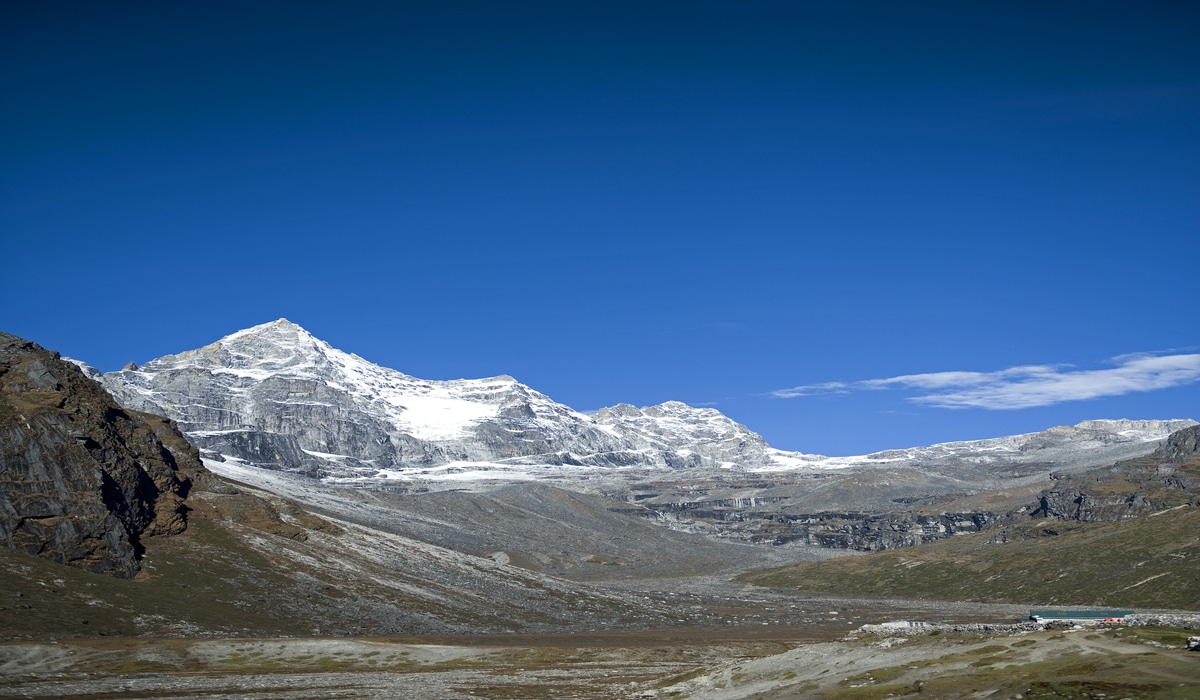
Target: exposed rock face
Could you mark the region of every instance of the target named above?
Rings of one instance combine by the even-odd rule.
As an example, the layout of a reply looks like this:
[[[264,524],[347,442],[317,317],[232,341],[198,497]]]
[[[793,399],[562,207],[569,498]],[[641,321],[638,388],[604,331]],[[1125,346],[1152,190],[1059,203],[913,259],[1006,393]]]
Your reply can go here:
[[[1173,432],[1154,453],[1143,458],[1118,462],[1110,467],[1061,479],[1056,488],[1042,492],[1032,516],[1085,521],[1085,522],[1122,520],[1181,505],[1200,505],[1200,426],[1192,426]]]
[[[1044,492],[1039,498],[1038,508],[1031,513],[1032,517],[1048,517],[1089,522],[1119,520],[1140,515],[1152,508],[1141,501],[1136,494],[1117,494],[1105,497],[1101,497],[1075,490],[1057,490]]]
[[[120,408],[108,393],[74,364],[30,342],[0,332],[0,539],[6,546],[95,572],[129,578],[138,571],[139,540],[145,536],[175,534],[187,527],[183,500],[194,482],[212,478],[200,463],[197,451],[187,443],[171,423],[163,418]]]
[[[821,512],[800,514],[787,511],[787,499],[754,498],[752,505],[721,501],[675,504],[666,510],[649,510],[645,508],[628,508],[624,512],[669,522],[706,521],[720,524],[718,529],[726,536],[735,535],[750,542],[777,545],[799,542],[818,547],[864,551],[875,551],[911,546],[986,529],[1000,519],[992,512],[938,513],[922,513],[910,511],[896,511],[884,513],[852,512]]]

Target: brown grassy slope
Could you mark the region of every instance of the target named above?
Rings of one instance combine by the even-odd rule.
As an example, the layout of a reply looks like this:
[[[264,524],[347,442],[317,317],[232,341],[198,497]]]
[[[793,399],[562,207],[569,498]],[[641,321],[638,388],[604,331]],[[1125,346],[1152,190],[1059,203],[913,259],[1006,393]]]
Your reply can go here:
[[[1014,526],[1007,532],[1008,542],[997,542],[1003,530],[990,530],[905,549],[880,552],[865,556],[814,562],[744,575],[738,579],[763,586],[792,588],[804,593],[1065,605],[1101,605],[1137,608],[1200,609],[1200,508],[1186,506],[1120,522],[1090,523],[1042,519]]]
[[[151,538],[147,543],[147,565],[135,579],[118,579],[63,566],[31,555],[0,548],[0,638],[14,639],[58,637],[212,634],[241,635],[289,635],[309,633],[315,622],[301,614],[291,615],[282,594],[293,586],[277,567],[214,522],[195,517],[185,533],[169,538]]]

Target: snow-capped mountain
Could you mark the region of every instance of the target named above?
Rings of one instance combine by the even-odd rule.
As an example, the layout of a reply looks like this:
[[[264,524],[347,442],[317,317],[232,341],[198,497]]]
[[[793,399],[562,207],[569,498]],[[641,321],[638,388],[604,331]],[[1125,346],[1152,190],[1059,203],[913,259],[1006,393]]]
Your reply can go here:
[[[1059,426],[1032,433],[976,440],[942,443],[926,446],[887,450],[862,456],[832,457],[778,453],[774,455],[777,463],[791,467],[801,464],[817,467],[832,468],[859,466],[934,466],[949,464],[1001,467],[1007,465],[1040,464],[1055,468],[1094,465],[1142,456],[1149,453],[1172,433],[1196,424],[1195,420],[1137,420],[1118,419],[1114,420],[1088,420],[1073,426]]]
[[[471,380],[435,381],[419,379],[335,349],[289,321],[282,319],[229,335],[208,346],[103,375],[104,384],[124,406],[171,417],[204,450],[260,465],[345,478],[395,478],[417,473],[440,476],[474,474],[480,470],[520,472],[542,465],[571,465],[582,468],[768,466],[772,459],[762,438],[712,409],[695,409],[677,402],[640,410],[625,406],[602,410],[595,418],[579,413],[506,376]]]
[[[987,461],[1036,453],[1045,461],[1054,450],[1068,449],[1073,452],[1084,450],[1106,449],[1121,445],[1127,445],[1140,451],[1145,443],[1157,443],[1173,432],[1197,424],[1191,420],[1088,420],[1073,426],[1060,426],[1033,433],[980,440],[946,443],[900,450],[889,450],[869,455],[865,458],[879,461],[896,460],[932,460],[957,457],[970,457],[980,461]]]
[[[170,417],[211,460],[229,458],[252,465],[341,479],[470,480],[480,478],[522,479],[617,468],[664,469],[732,469],[760,472],[868,467],[1004,465],[1035,463],[1061,467],[1103,463],[1149,453],[1166,435],[1195,421],[1090,421],[1024,435],[887,451],[859,457],[828,457],[775,450],[753,431],[711,408],[695,408],[676,401],[639,409],[624,403],[586,416],[506,376],[440,381],[419,379],[339,350],[283,318],[231,334],[208,346],[102,375],[90,370],[124,406]]]

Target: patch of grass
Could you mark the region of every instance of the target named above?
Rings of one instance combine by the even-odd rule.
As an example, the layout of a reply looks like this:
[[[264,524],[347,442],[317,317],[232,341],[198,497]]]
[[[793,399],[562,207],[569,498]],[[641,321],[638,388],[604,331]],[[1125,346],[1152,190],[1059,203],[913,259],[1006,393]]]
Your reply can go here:
[[[358,666],[357,660],[353,659],[343,659],[328,657],[322,657],[316,659],[312,662],[319,670],[344,670],[354,668]]]
[[[841,681],[839,685],[844,686],[851,686],[866,683],[878,684],[879,683],[887,683],[901,676],[909,670],[908,666],[898,666],[871,670]]]
[[[652,687],[656,689],[663,689],[707,674],[711,669],[704,667],[700,667],[684,673],[669,676],[655,683]],[[675,696],[677,693],[669,693],[668,696]]]
[[[454,658],[452,659],[447,659],[434,662],[434,665],[440,668],[452,668],[475,667],[485,666],[489,664],[487,660],[471,658]]]
[[[587,563],[604,566],[621,566],[628,565],[626,561],[616,557],[611,557],[599,554],[593,554],[585,560]]]
[[[1150,641],[1165,645],[1180,647],[1184,646],[1190,636],[1196,636],[1194,631],[1182,630],[1174,628],[1148,626],[1146,627],[1126,627],[1118,628],[1110,632],[1111,636],[1129,641]]]
[[[1129,698],[1133,700],[1166,698],[1176,700],[1195,698],[1200,692],[1200,667],[1186,657],[1156,654],[1156,663],[1144,663],[1145,657],[1135,654],[1065,652],[1037,662],[1006,663],[1003,668],[996,668],[997,656],[978,656],[997,647],[990,645],[965,652],[948,654],[906,666],[860,674],[827,693],[829,700],[879,700],[886,697],[919,697],[923,700],[946,700],[968,697],[988,697],[1009,698],[1019,695],[1029,698]],[[921,677],[915,680],[910,676],[902,682],[887,683],[903,675],[904,670]],[[965,669],[960,666],[962,660],[975,658]]]
[[[896,684],[876,685],[860,687],[838,688],[832,689],[824,696],[830,700],[881,700],[885,698],[906,695],[921,692],[920,689],[910,684]]]
[[[1091,698],[1116,697],[1127,698],[1131,700],[1147,698],[1195,698],[1195,687],[1185,694],[1165,694],[1166,686],[1159,683],[1129,683],[1102,681],[1074,680],[1061,681],[1034,681],[1024,695],[1028,698]]]

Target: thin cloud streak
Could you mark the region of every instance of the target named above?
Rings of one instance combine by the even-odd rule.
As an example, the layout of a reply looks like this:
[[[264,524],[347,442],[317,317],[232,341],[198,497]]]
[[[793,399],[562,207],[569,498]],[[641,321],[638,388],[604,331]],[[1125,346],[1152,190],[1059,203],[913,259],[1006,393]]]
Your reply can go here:
[[[1164,389],[1200,381],[1200,354],[1156,355],[1138,354],[1115,357],[1116,367],[1096,370],[1071,370],[1069,365],[1035,365],[1019,366],[993,372],[954,371],[909,375],[852,382],[833,382],[782,389],[771,393],[774,397],[785,398],[848,393],[861,390],[910,389],[923,393],[907,398],[910,402],[940,408],[979,408],[1003,410],[1046,406],[1064,402],[1091,399]]]

